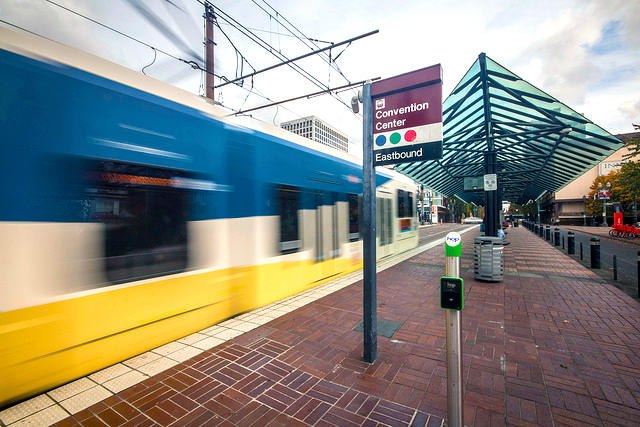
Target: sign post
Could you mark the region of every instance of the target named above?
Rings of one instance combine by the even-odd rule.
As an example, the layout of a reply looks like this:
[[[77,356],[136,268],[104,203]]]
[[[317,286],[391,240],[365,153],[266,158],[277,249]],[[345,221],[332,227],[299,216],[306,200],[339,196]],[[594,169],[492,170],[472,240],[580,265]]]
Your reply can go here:
[[[376,270],[376,189],[375,166],[428,160],[442,158],[442,72],[440,64],[363,85],[363,204],[363,296],[364,362],[374,362],[377,356]]]
[[[447,403],[448,425],[455,427],[463,427],[463,398],[462,383],[463,379],[462,370],[462,344],[461,313],[463,306],[463,282],[460,276],[459,266],[461,254],[461,236],[455,232],[450,232],[445,238],[445,277],[441,277],[441,307],[446,311],[446,343],[447,383]]]
[[[376,205],[375,194],[376,190],[375,179],[375,168],[373,164],[372,111],[371,90],[371,83],[366,83],[363,88],[363,214],[363,224],[364,228],[363,239],[363,305],[364,361],[370,363],[376,360],[377,354],[377,320],[376,303],[377,299],[376,288]]]

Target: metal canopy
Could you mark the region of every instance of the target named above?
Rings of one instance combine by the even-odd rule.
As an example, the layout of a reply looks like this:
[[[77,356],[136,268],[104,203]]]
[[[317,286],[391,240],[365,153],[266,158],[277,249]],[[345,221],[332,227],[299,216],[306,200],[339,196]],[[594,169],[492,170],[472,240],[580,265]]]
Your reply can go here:
[[[502,199],[523,204],[540,196],[544,191],[555,192],[594,166],[623,145],[621,141],[556,99],[516,75],[482,53],[443,103],[444,138],[442,159],[399,165],[394,169],[446,195],[456,195],[466,201],[485,205],[485,192],[463,192],[463,178],[495,172],[498,176],[498,184]]]

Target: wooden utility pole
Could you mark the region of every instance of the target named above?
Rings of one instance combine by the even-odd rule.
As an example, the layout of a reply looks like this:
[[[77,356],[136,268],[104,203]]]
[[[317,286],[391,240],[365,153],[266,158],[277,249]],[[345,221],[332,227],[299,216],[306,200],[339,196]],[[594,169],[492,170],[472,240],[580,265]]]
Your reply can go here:
[[[214,101],[214,22],[214,13],[213,6],[209,2],[205,2],[205,15],[206,35],[205,39],[206,51],[205,65],[206,69],[206,97]]]

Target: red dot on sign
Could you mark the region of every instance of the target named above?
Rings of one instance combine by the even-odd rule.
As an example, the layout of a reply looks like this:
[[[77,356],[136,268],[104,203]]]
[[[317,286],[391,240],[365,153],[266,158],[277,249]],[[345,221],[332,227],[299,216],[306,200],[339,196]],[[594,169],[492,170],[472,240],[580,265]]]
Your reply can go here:
[[[411,142],[415,140],[417,135],[415,131],[414,130],[410,130],[405,133],[404,138],[407,142]]]

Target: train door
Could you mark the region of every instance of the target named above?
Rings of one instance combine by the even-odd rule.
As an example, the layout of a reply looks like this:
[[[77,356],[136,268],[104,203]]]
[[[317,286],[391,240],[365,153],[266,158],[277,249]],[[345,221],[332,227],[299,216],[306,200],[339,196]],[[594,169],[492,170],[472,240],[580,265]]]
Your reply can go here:
[[[315,195],[316,214],[315,223],[315,260],[319,265],[319,275],[318,280],[328,277],[336,273],[336,267],[333,259],[338,256],[337,215],[336,193],[318,192]]]
[[[315,237],[314,260],[316,262],[321,262],[324,260],[323,247],[323,235],[322,231],[323,217],[322,213],[323,200],[322,193],[318,192],[314,194],[315,202]]]
[[[327,251],[329,259],[326,270],[327,275],[335,275],[338,271],[338,266],[336,260],[340,256],[339,249],[338,226],[339,223],[338,218],[338,194],[334,192],[326,194],[329,197],[327,209],[327,220],[325,224],[325,231],[327,238]]]
[[[378,198],[376,201],[376,220],[378,241],[377,258],[381,258],[393,254],[392,242],[393,243],[392,203],[390,198]]]

